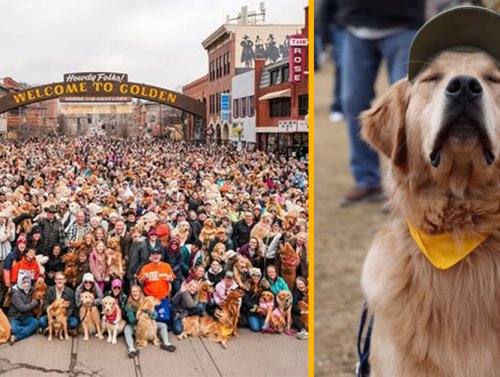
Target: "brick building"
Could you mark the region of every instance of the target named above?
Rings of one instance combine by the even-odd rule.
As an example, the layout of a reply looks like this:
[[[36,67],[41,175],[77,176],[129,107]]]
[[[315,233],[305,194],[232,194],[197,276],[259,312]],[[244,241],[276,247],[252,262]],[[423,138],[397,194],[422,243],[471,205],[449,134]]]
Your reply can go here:
[[[257,147],[262,150],[288,154],[301,157],[308,153],[308,127],[307,123],[308,105],[308,49],[304,48],[304,64],[305,74],[300,82],[296,84],[289,82],[290,70],[290,64],[289,59],[283,59],[271,64],[265,65],[266,61],[262,59],[255,60],[255,83]],[[308,38],[308,7],[305,7],[305,26],[300,32]]]
[[[185,114],[185,123],[184,140],[189,141],[194,141],[199,142],[203,141],[206,130],[206,125],[199,121],[195,121],[195,117],[189,114]],[[184,86],[182,89],[183,94],[207,103],[208,75],[205,75]]]
[[[201,43],[208,53],[208,78],[206,94],[207,102],[207,141],[212,142],[225,143],[229,142],[233,123],[231,110],[225,113],[221,111],[221,95],[226,92],[231,96],[233,76],[252,70],[258,57],[265,61],[271,63],[288,58],[288,36],[300,32],[302,25],[245,24],[235,24],[225,23]],[[231,97],[230,103],[234,102]]]

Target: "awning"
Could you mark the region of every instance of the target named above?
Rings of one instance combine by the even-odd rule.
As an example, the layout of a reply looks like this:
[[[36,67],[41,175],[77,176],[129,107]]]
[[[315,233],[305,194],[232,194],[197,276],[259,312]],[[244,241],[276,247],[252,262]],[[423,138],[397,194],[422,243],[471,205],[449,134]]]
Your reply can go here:
[[[259,101],[266,100],[283,97],[291,97],[291,89],[286,89],[284,90],[276,91],[268,93],[260,97],[259,96]]]

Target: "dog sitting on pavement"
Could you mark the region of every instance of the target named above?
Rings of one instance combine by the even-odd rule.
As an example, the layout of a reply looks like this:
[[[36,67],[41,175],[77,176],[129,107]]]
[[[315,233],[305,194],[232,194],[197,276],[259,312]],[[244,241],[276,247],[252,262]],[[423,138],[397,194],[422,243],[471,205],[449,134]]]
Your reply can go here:
[[[103,298],[101,302],[102,308],[102,327],[106,330],[108,335],[107,342],[113,344],[117,344],[117,337],[119,333],[123,332],[126,323],[122,318],[121,310],[118,305],[116,301],[113,297],[108,296]]]
[[[95,296],[90,292],[82,292],[80,297],[81,301],[81,306],[79,312],[81,323],[80,327],[80,331],[84,334],[83,340],[88,341],[91,334],[95,333],[97,338],[102,339],[104,338],[102,332],[101,322],[98,310],[96,306],[94,306],[94,302]]]
[[[144,299],[142,304],[138,307],[137,314],[137,318],[138,322],[135,328],[136,344],[138,348],[142,348],[147,346],[149,340],[156,346],[159,346],[160,344],[157,333],[157,326],[155,318],[155,307],[160,304],[159,300],[152,296],[148,296],[144,298]]]
[[[53,334],[61,340],[69,340],[68,329],[68,323],[67,310],[69,306],[69,302],[61,298],[55,300],[52,304],[47,307],[48,331],[48,340],[51,341]]]

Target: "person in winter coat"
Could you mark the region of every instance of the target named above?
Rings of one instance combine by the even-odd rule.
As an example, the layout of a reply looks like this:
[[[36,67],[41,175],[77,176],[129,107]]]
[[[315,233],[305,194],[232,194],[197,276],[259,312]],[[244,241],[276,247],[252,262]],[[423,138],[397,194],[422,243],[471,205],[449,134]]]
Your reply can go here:
[[[44,255],[49,255],[50,252],[55,244],[65,245],[65,237],[64,228],[60,220],[56,218],[56,213],[58,212],[58,208],[54,205],[51,205],[48,209],[46,218],[37,221],[42,231],[43,240],[44,248]]]
[[[105,254],[106,246],[103,241],[96,242],[96,244],[94,249],[90,255],[89,260],[90,267],[90,271],[94,277],[101,291],[104,292],[105,283],[109,282],[109,270],[108,266],[106,262],[106,256]]]
[[[50,286],[54,285],[54,278],[56,273],[64,271],[65,265],[62,260],[61,251],[61,245],[55,245],[52,250],[49,256],[49,259],[45,265],[45,272],[46,276],[44,281]]]
[[[130,234],[132,238],[132,242],[129,249],[127,256],[128,261],[127,265],[126,278],[128,282],[128,287],[126,286],[127,290],[130,286],[135,285],[135,280],[140,271],[142,267],[149,262],[149,252],[147,248],[146,243],[144,239],[141,235],[139,230],[135,227],[131,229]]]
[[[269,289],[272,291],[275,296],[282,290],[286,290],[291,293],[290,289],[287,284],[283,278],[277,275],[275,265],[269,265],[266,269],[266,276],[263,280],[264,284],[269,285]]]
[[[11,327],[11,334],[10,343],[13,344],[14,342],[22,340],[35,333],[39,325],[38,321],[33,314],[33,309],[40,305],[40,301],[36,299],[32,299],[32,285],[30,275],[20,275],[19,280],[12,290],[11,302],[9,307],[8,316]]]
[[[252,229],[255,225],[253,214],[251,211],[244,211],[244,218],[236,223],[233,229],[233,244],[235,248],[240,248],[249,241],[250,237],[250,233]]]
[[[172,291],[174,295],[178,291],[183,280],[183,276],[182,272],[184,263],[184,256],[180,249],[180,242],[179,238],[174,236],[170,240],[165,252],[165,260],[171,267],[176,277],[172,284]]]
[[[67,321],[69,329],[75,329],[78,324],[78,318],[75,312],[75,293],[71,288],[66,286],[66,278],[62,272],[57,272],[54,277],[55,285],[48,288],[42,307],[42,310],[44,314],[39,321],[40,327],[43,329],[47,328],[48,324],[47,313],[47,307],[53,303],[57,298],[61,298],[69,302],[69,305],[67,309]]]
[[[75,304],[78,309],[81,305],[81,301],[80,297],[83,292],[91,292],[94,296],[94,305],[99,306],[103,297],[103,294],[95,280],[91,272],[84,274],[82,282],[75,290]]]
[[[43,254],[44,254],[45,250],[44,249],[44,241],[41,228],[38,225],[34,225],[31,232],[27,237],[28,245],[29,248],[34,248],[36,251],[36,255]]]
[[[215,260],[214,259],[211,263],[209,268],[205,275],[205,279],[211,283],[215,286],[224,278],[225,272],[221,265],[219,261]]]
[[[178,292],[173,296],[172,302],[174,309],[173,331],[176,336],[183,332],[182,319],[188,316],[196,315],[203,316],[203,308],[199,304],[199,299],[198,295],[199,285],[198,281],[193,280],[188,283],[183,282]]]

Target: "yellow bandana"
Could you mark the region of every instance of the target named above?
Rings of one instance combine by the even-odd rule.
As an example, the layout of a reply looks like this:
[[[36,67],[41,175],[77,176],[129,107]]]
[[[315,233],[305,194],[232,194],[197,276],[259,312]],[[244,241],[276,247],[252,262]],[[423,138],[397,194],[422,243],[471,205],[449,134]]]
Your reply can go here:
[[[480,245],[489,235],[465,238],[460,244],[455,242],[451,235],[447,233],[436,235],[431,235],[415,228],[408,222],[407,223],[410,233],[412,237],[420,249],[428,259],[436,268],[444,270],[453,266],[464,258]]]

